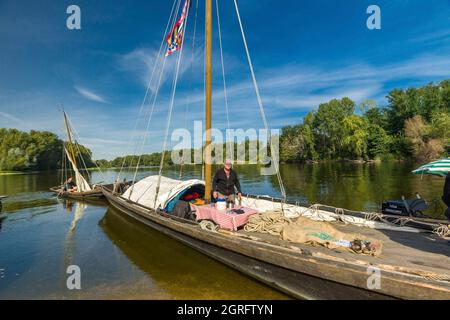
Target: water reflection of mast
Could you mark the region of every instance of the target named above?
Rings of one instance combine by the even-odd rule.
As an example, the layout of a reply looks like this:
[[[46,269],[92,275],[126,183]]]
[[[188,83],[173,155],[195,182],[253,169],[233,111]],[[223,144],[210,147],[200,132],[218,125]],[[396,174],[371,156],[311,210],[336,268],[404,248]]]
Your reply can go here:
[[[72,221],[66,235],[66,240],[64,252],[64,265],[65,271],[70,264],[72,260],[75,247],[75,242],[72,240],[75,234],[76,228],[78,221],[82,218],[87,207],[86,203],[80,202],[75,202],[75,209]],[[66,207],[71,209],[70,204]]]

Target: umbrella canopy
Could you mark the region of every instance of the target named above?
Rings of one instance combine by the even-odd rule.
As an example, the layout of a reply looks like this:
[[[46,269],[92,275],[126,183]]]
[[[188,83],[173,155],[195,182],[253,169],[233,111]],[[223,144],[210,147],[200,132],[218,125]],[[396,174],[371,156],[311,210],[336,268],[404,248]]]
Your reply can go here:
[[[450,158],[445,158],[435,161],[431,162],[420,167],[412,172],[414,174],[427,174],[439,176],[443,177],[447,175],[450,171]]]

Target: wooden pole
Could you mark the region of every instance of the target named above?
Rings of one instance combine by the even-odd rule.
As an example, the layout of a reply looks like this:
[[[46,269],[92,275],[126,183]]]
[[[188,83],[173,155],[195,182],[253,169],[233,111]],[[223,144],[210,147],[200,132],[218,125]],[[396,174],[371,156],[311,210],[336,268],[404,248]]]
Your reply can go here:
[[[208,204],[211,199],[211,119],[212,111],[211,113],[212,103],[212,0],[206,0],[205,24],[205,36],[206,40],[205,51],[205,68],[206,72],[205,77],[205,125],[206,135],[204,160],[205,162],[204,168],[205,186],[205,199]]]

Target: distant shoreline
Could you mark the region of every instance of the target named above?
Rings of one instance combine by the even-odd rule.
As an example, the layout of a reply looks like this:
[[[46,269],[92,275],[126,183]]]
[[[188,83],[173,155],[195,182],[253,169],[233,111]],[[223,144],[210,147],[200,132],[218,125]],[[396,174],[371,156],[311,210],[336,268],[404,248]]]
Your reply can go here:
[[[25,174],[36,173],[36,171],[31,172],[15,171],[0,171],[0,176],[11,175],[20,175]]]
[[[341,163],[345,164],[368,165],[372,165],[376,164],[378,165],[389,162],[409,162],[403,159],[394,159],[384,160],[378,159],[374,160],[372,159],[368,160],[354,159],[329,159],[325,160],[317,160],[313,161],[309,160],[305,161],[289,162],[280,162],[280,165],[317,165],[329,163]],[[31,171],[0,171],[0,176],[16,175],[20,175],[37,174],[43,172],[56,171],[60,171],[63,169],[55,169],[51,170],[45,170],[39,171],[35,170]],[[91,167],[86,169],[82,169],[79,171],[97,171],[110,170],[117,171],[122,169],[120,167]],[[160,166],[154,165],[150,166],[141,166],[138,168],[142,170],[144,169],[157,168]],[[235,166],[238,167],[244,165],[248,165],[248,163],[236,163]],[[185,164],[185,166],[202,166],[199,164]],[[175,167],[179,165],[168,165],[165,167]],[[215,164],[215,166],[220,166],[220,164]],[[133,167],[132,169],[134,170],[137,168]],[[256,165],[262,165],[260,164],[253,164]],[[129,168],[122,168],[127,169]]]

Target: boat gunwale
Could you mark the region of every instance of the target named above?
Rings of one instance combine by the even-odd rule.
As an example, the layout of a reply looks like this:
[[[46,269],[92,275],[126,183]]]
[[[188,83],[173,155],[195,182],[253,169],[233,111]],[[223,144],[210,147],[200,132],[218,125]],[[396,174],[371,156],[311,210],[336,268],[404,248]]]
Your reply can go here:
[[[290,200],[285,200],[281,198],[272,197],[265,195],[261,196],[244,193],[241,194],[248,198],[266,200],[284,204],[302,206],[306,207],[317,206],[317,210],[323,210],[328,212],[335,213],[337,209],[342,210],[343,214],[363,218],[365,219],[366,213],[361,211],[345,209],[321,204],[308,204]],[[442,224],[448,224],[447,220],[441,219],[427,218],[410,216],[402,215],[395,215],[378,213],[384,218],[390,222],[393,223],[400,218],[406,218],[411,220],[403,222],[402,226],[408,226],[420,229],[427,231],[432,231],[438,226]],[[394,224],[401,224],[399,222]]]

